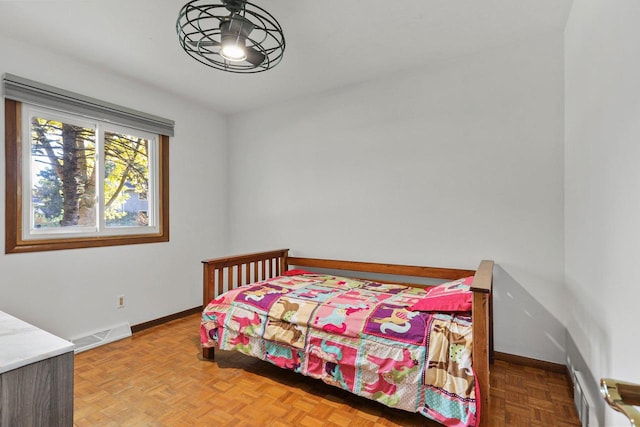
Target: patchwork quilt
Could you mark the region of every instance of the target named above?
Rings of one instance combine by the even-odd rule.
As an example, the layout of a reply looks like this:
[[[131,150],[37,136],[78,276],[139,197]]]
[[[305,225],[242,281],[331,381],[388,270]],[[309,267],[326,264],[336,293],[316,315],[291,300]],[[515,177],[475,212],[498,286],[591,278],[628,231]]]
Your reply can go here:
[[[201,342],[203,347],[217,347],[224,350],[235,350],[325,382],[392,407],[420,413],[447,426],[477,426],[480,400],[472,367],[472,333],[470,313],[466,311],[440,312],[434,304],[442,294],[450,301],[452,297],[470,298],[469,278],[429,288],[416,288],[320,274],[301,274],[290,276],[281,276],[234,289],[211,301],[203,311],[201,326]]]

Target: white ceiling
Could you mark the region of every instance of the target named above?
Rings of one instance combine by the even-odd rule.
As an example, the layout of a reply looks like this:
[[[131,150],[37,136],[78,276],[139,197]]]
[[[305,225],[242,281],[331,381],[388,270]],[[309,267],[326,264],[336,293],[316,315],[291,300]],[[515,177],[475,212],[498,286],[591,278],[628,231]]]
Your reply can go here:
[[[0,0],[0,34],[83,60],[207,105],[223,113],[233,113],[414,69],[425,68],[456,57],[553,31],[563,31],[573,0],[251,0],[275,16],[284,29],[287,46],[283,61],[273,69],[262,73],[239,75],[220,71],[200,64],[183,52],[177,41],[175,25],[178,12],[187,0]]]

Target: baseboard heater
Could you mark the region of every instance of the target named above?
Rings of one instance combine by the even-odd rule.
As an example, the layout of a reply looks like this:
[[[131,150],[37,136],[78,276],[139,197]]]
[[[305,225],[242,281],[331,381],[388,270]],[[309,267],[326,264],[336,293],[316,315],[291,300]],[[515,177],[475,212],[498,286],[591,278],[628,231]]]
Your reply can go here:
[[[131,326],[127,323],[125,323],[102,331],[90,333],[70,340],[76,346],[74,351],[76,354],[93,348],[125,338],[132,336]]]
[[[574,402],[582,427],[599,427],[599,424],[597,416],[595,412],[594,399],[586,385],[587,385],[585,376],[579,371],[572,371],[572,378],[574,389]]]

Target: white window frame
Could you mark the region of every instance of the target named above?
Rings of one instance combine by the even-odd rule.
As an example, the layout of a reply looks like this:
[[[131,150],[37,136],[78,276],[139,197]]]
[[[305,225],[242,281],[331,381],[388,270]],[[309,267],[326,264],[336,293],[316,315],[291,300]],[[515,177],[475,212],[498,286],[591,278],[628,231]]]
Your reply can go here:
[[[97,120],[88,119],[77,115],[23,103],[22,108],[22,135],[26,136],[22,145],[22,188],[29,191],[22,196],[22,240],[42,240],[54,238],[59,239],[85,237],[118,236],[157,234],[159,230],[159,170],[158,166],[159,150],[158,135],[124,126]],[[94,227],[87,226],[69,227],[50,229],[40,229],[35,227],[33,213],[34,209],[31,191],[33,187],[31,166],[32,158],[31,122],[33,117],[38,117],[93,129],[95,130],[96,201],[96,223]],[[104,199],[104,138],[105,132],[120,134],[132,135],[146,139],[150,141],[149,152],[148,226],[106,226]]]
[[[169,140],[174,134],[175,121],[115,104],[11,74],[5,73],[2,77],[2,91],[4,96],[5,175],[5,254],[31,252],[168,242],[170,229],[169,176]],[[157,155],[149,167],[157,167],[157,172],[152,170],[152,176],[157,180],[154,184],[155,206],[155,212],[151,219],[153,226],[133,227],[104,227],[104,223],[97,226],[101,233],[94,236],[64,230],[67,235],[50,232],[39,235],[43,238],[33,238],[41,232],[31,233],[31,183],[25,184],[24,177],[31,169],[30,164],[25,168],[25,159],[31,160],[31,139],[30,126],[25,130],[22,118],[26,115],[22,107],[26,104],[45,111],[54,110],[57,117],[72,117],[71,123],[102,122],[101,128],[113,130],[119,133],[138,135],[142,137],[150,136],[157,150]],[[29,146],[27,156],[23,151],[25,143]],[[135,129],[133,132],[121,132],[122,129]],[[30,205],[24,205],[26,197]],[[27,234],[23,232],[27,223]],[[96,214],[102,219],[102,213]]]

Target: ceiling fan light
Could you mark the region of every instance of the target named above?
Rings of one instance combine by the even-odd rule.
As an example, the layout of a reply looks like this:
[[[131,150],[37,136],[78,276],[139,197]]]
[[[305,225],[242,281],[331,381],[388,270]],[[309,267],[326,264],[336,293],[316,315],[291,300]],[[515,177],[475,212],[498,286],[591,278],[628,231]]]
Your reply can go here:
[[[244,47],[243,47],[238,43],[223,43],[220,51],[220,55],[225,59],[233,62],[244,61],[247,57],[246,51]]]

